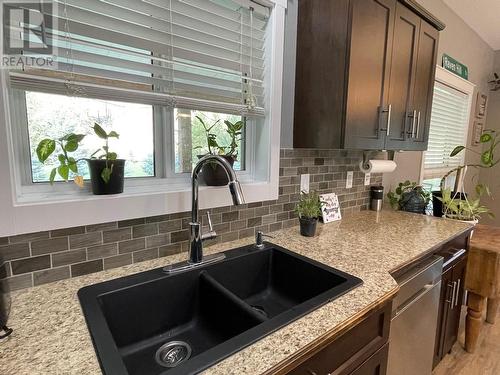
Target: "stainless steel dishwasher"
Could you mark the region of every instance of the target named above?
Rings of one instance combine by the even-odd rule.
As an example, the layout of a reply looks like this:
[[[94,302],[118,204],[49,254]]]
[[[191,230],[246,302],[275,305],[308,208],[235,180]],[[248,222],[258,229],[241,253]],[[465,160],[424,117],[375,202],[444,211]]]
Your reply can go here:
[[[389,346],[388,375],[430,375],[432,371],[434,349],[437,325],[443,257],[432,256],[398,275],[393,275],[400,286],[400,290],[394,301],[391,323],[390,342]]]

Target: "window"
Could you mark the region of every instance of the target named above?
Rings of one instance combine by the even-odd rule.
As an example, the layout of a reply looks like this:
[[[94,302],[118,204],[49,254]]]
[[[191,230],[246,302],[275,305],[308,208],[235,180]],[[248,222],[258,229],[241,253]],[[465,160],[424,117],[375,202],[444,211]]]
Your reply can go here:
[[[465,152],[450,158],[450,154],[457,145],[466,145],[471,107],[471,100],[474,88],[472,84],[438,67],[436,73],[436,80],[434,88],[433,102],[429,134],[428,150],[424,153],[423,168],[423,185],[430,190],[439,190],[440,181],[442,176],[451,169],[463,163]]]
[[[80,170],[88,179],[87,167],[84,159],[100,147],[100,140],[93,136],[90,127],[97,121],[107,130],[115,130],[121,137],[110,145],[119,157],[127,160],[125,176],[161,179],[178,179],[190,172],[199,155],[209,152],[205,132],[200,120],[215,126],[211,129],[223,151],[228,149],[232,141],[224,121],[245,123],[241,135],[236,139],[235,170],[248,175],[254,170],[252,156],[258,130],[249,127],[265,126],[266,34],[271,9],[249,0],[181,0],[137,2],[125,0],[68,0],[59,4],[59,21],[53,29],[46,30],[47,41],[55,48],[55,65],[31,69],[10,71],[10,90],[16,148],[17,162],[23,186],[48,181],[52,165],[41,165],[36,156],[36,146],[42,138],[58,138],[70,132],[88,134],[75,156],[81,159]],[[19,28],[29,27],[21,22]]]

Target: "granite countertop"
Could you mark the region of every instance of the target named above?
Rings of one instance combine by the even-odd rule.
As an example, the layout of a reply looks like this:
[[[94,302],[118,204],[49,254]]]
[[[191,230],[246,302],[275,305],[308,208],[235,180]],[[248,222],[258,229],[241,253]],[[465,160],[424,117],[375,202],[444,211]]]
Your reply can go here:
[[[460,222],[420,215],[389,211],[376,212],[364,211],[338,222],[318,226],[318,236],[308,239],[299,235],[297,227],[274,232],[272,242],[296,252],[361,278],[364,284],[226,359],[205,371],[205,374],[247,374],[252,375],[272,372],[272,368],[326,334],[331,334],[340,330],[373,307],[393,295],[398,287],[390,273],[429,252],[447,240],[470,229],[470,225]],[[186,254],[180,254],[53,283],[12,293],[12,311],[9,325],[15,330],[11,337],[0,343],[0,375],[33,375],[42,374],[59,375],[74,374],[97,375],[101,373],[76,293],[84,286],[185,260]],[[206,253],[213,253],[253,242],[253,238],[206,247]]]

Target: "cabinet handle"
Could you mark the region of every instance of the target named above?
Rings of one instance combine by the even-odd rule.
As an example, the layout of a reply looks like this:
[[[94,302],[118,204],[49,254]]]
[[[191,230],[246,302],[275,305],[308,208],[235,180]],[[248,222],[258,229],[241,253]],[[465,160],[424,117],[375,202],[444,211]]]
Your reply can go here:
[[[420,124],[421,117],[421,113],[422,112],[418,111],[417,120],[416,132],[415,137],[417,139],[419,138]]]
[[[415,110],[413,111],[412,120],[412,126],[411,137],[414,138],[415,138],[416,123],[417,115],[417,111]]]
[[[452,288],[451,297],[451,302],[448,298],[446,301],[448,303],[450,303],[450,307],[453,308],[454,304],[454,300],[455,292],[456,283],[454,282],[452,283],[448,283],[447,286],[448,288]]]
[[[388,106],[387,123],[387,128],[386,133],[388,137],[390,134],[391,117],[392,111],[392,106],[390,103]]]
[[[458,306],[459,300],[459,295],[460,289],[461,279],[458,279],[458,282],[456,290],[455,307]]]

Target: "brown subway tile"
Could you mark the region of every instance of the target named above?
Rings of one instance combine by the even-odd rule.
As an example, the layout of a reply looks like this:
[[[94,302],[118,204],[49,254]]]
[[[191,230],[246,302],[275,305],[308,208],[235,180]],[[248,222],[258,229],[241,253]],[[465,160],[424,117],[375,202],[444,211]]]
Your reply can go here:
[[[85,249],[79,249],[77,250],[73,250],[55,253],[51,254],[52,260],[52,266],[55,267],[66,265],[83,262],[83,261],[87,260],[87,255]]]
[[[8,292],[12,292],[18,290],[29,288],[33,286],[33,275],[30,273],[11,277],[0,281],[1,286],[2,290]]]
[[[239,219],[239,212],[237,211],[231,211],[233,212],[222,213],[222,222],[228,222],[235,221]]]
[[[118,244],[116,243],[109,243],[111,244],[100,245],[87,248],[87,256],[88,260],[91,260],[113,256],[118,254]]]
[[[81,227],[76,227],[66,228],[55,230],[50,231],[50,235],[52,238],[56,237],[60,237],[72,235],[77,234],[81,234],[85,233],[85,227],[83,226],[79,226]]]
[[[255,228],[248,228],[239,231],[239,237],[240,239],[244,238],[251,237],[255,236]]]
[[[260,217],[255,217],[257,218],[248,219],[247,223],[247,227],[253,227],[257,226],[262,225],[262,218]]]
[[[123,254],[103,259],[103,265],[105,270],[120,267],[127,265],[132,264],[132,253],[125,253],[127,254]]]
[[[63,266],[65,267],[54,268],[46,270],[34,272],[33,275],[33,280],[34,286],[44,284],[61,280],[70,278],[70,266]]]
[[[102,243],[102,232],[92,232],[84,234],[77,235],[73,235],[69,237],[70,247],[72,249],[76,249],[90,246],[97,245]]]
[[[120,221],[118,223],[118,227],[120,228],[138,225],[145,224],[145,218],[137,218],[135,219],[126,220]]]
[[[159,247],[159,256],[162,257],[177,254],[181,253],[183,251],[182,246],[182,244],[178,243],[175,244]]]
[[[177,219],[175,220],[171,220],[158,223],[159,234],[160,233],[165,233],[175,231],[182,229],[182,219]]]
[[[179,231],[170,233],[170,241],[171,243],[175,243],[179,242],[186,241],[189,239],[189,231],[185,230],[181,230],[183,231]]]
[[[230,223],[230,230],[233,231],[237,231],[241,229],[245,229],[247,225],[247,220],[237,220],[239,221],[234,221]]]
[[[30,253],[29,244],[27,243],[19,243],[15,244],[0,246],[0,259],[6,261],[21,258],[29,257]]]
[[[217,234],[221,235],[230,231],[230,223],[227,222],[227,223],[218,224],[213,226],[213,227]]]
[[[267,215],[262,217],[262,223],[263,225],[272,223],[276,222],[277,215],[275,214],[270,214],[272,215]]]
[[[277,222],[269,225],[269,231],[272,232],[280,230],[283,228],[283,223],[281,222]]]
[[[146,223],[156,223],[165,221],[169,220],[169,216],[171,215],[166,214],[164,215],[160,215],[151,217],[147,217],[145,220]]]
[[[132,238],[132,229],[131,227],[127,227],[125,228],[115,229],[104,231],[103,232],[103,243],[118,242],[128,240]]]
[[[144,249],[146,246],[146,242],[145,238],[139,238],[137,239],[136,239],[125,241],[118,243],[119,249],[119,253],[122,254]]]
[[[150,236],[158,234],[158,224],[156,223],[148,223],[150,224],[146,224],[135,226],[132,229],[133,238],[136,238]]]
[[[4,279],[10,276],[11,276],[10,271],[10,263],[8,262],[4,262],[0,267],[0,280]]]
[[[75,264],[71,265],[71,276],[74,277],[80,276],[100,271],[104,270],[103,269],[103,260],[101,259],[97,259],[99,260],[94,260],[77,264]]]
[[[34,257],[17,260],[11,262],[12,273],[15,275],[31,272],[48,268],[52,267],[51,266],[50,256],[47,255],[40,256]]]
[[[249,203],[248,206],[248,208],[253,208],[260,207],[262,206],[262,202],[252,202],[254,203]]]
[[[0,246],[5,245],[9,243],[8,237],[0,237]]]
[[[102,223],[93,225],[87,225],[86,227],[86,231],[87,233],[100,231],[116,229],[118,227],[118,223],[116,222],[110,222],[106,223]]]
[[[146,247],[148,248],[152,248],[166,245],[170,243],[170,236],[167,232],[167,234],[161,234],[149,237],[146,238]]]
[[[12,236],[9,237],[9,243],[13,243],[28,242],[42,239],[46,239],[49,238],[49,233],[48,231],[45,231],[41,232],[31,233]]]
[[[221,235],[221,242],[227,242],[234,241],[239,239],[239,233],[237,230],[236,232],[232,232],[226,233]]]
[[[159,249],[157,248],[150,248],[152,249],[147,249],[138,251],[132,253],[133,257],[133,262],[135,263],[148,260],[155,259],[159,257]]]
[[[257,217],[261,216],[268,215],[270,210],[269,206],[263,206],[265,207],[256,208],[255,211],[255,216]]]

